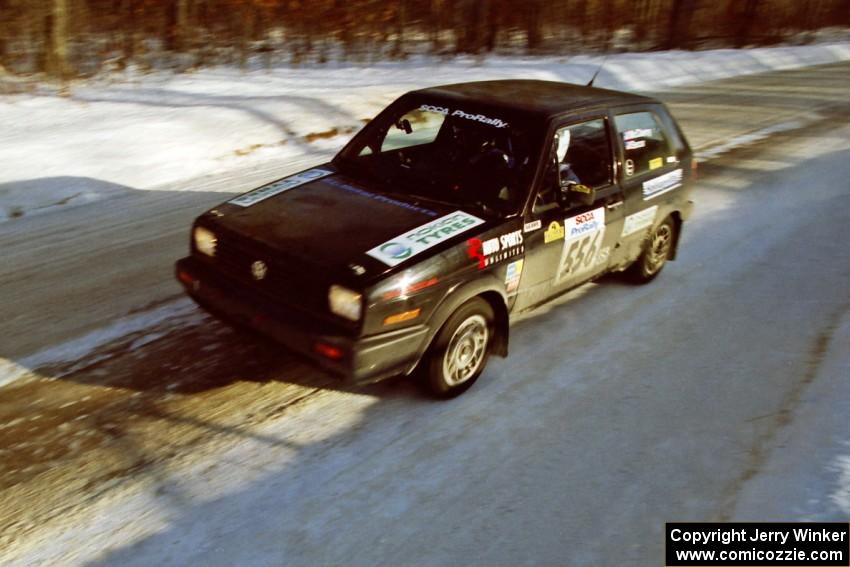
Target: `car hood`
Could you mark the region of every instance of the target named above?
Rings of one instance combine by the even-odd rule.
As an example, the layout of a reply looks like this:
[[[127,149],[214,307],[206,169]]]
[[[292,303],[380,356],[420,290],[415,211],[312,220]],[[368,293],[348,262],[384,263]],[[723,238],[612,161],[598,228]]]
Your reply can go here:
[[[449,205],[376,192],[327,166],[306,171],[262,187],[233,199],[213,211],[214,222],[234,237],[259,243],[285,258],[297,259],[299,263],[331,268],[355,269],[352,264],[359,265],[374,275],[449,241],[486,221]]]

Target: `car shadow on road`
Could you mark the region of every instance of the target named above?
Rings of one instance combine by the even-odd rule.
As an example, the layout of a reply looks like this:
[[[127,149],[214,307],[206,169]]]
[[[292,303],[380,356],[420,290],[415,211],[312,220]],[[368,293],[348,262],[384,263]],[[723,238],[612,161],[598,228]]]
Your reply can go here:
[[[186,297],[174,277],[173,261],[186,254],[189,228],[196,215],[232,196],[233,192],[142,190],[89,178],[53,177],[0,185],[0,204],[22,209],[0,225],[0,313],[0,457],[0,531],[13,538],[17,526],[38,525],[60,515],[78,495],[91,500],[127,479],[148,475],[157,480],[171,460],[208,443],[237,439],[286,450],[289,442],[258,433],[254,427],[332,391],[354,393],[359,400],[425,399],[411,381],[400,380],[369,386],[348,386],[276,344],[255,335],[235,330],[206,314]],[[167,492],[166,481],[154,481]]]

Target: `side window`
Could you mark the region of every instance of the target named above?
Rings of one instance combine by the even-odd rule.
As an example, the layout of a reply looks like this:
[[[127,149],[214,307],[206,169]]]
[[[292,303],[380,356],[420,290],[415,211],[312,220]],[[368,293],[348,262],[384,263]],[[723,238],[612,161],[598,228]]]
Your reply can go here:
[[[567,126],[558,129],[549,149],[550,165],[542,188],[535,203],[535,210],[544,209],[556,202],[558,191],[561,183],[572,183],[585,185],[594,188],[603,187],[612,183],[612,166],[610,141],[605,119],[597,119]]]
[[[616,128],[624,149],[624,161],[623,172],[625,178],[641,175],[642,173],[663,167],[671,159],[676,159],[672,153],[669,138],[660,121],[652,112],[637,112],[615,116],[615,122]]]
[[[395,125],[390,127],[381,145],[381,153],[430,143],[435,140],[446,117],[443,113],[430,111],[419,108],[408,112],[401,117]]]

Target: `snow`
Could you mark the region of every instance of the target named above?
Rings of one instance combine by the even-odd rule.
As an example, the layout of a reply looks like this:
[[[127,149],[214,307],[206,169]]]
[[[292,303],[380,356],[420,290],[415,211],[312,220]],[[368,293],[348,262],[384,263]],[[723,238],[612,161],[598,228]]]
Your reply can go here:
[[[242,72],[232,68],[212,68],[184,75],[157,73],[104,79],[71,85],[66,93],[40,88],[31,93],[0,96],[0,164],[0,221],[52,210],[62,206],[84,205],[128,189],[156,189],[164,184],[275,160],[293,160],[322,155],[341,146],[361,125],[397,96],[408,90],[436,84],[485,79],[526,78],[586,83],[604,60],[601,56],[523,57],[460,58],[447,63],[424,58],[362,66],[337,64],[308,68],[279,68],[267,71]],[[841,61],[850,58],[850,42],[809,46],[687,52],[626,53],[608,56],[595,84],[602,87],[634,91],[659,90],[679,85],[751,73]]]
[[[704,150],[696,152],[695,156],[700,161],[708,160],[730,151],[736,148],[751,144],[764,139],[774,134],[796,129],[803,127],[808,121],[814,121],[814,117],[810,117],[805,121],[801,119],[778,123],[740,136],[736,136],[715,145],[711,145]]]

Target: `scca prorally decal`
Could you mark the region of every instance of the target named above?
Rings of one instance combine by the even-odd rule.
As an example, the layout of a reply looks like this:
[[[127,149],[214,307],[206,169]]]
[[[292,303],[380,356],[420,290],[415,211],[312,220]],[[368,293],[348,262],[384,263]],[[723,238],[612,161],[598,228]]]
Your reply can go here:
[[[506,291],[508,295],[512,295],[516,293],[518,289],[523,268],[524,260],[520,259],[508,264],[506,270],[506,275],[505,279]]]
[[[449,115],[479,122],[493,126],[497,128],[507,128],[510,124],[500,119],[488,117],[482,114],[478,114],[468,113],[462,110],[458,110],[450,111],[448,108],[424,104],[419,107],[419,110],[440,113],[448,116]]]
[[[244,207],[248,207],[266,199],[304,184],[333,174],[333,171],[319,168],[315,168],[285,178],[231,199],[228,203]]]
[[[628,216],[625,219],[623,230],[621,236],[625,237],[647,228],[652,225],[655,219],[658,207],[657,205],[643,210]]]
[[[468,255],[478,261],[478,268],[483,269],[489,266],[522,253],[524,252],[523,237],[521,229],[482,241],[478,239],[470,239],[467,243],[468,251]]]
[[[675,189],[681,185],[683,177],[682,169],[678,169],[649,180],[643,183],[643,199],[650,199]]]
[[[605,208],[601,207],[565,220],[564,224],[565,236],[563,249],[556,277],[556,283],[577,276],[593,269],[596,265],[605,260],[600,254],[604,237],[605,227]]]
[[[366,254],[380,261],[389,266],[394,266],[456,235],[466,231],[485,222],[484,220],[462,211],[455,211],[401,235],[370,250]]]

